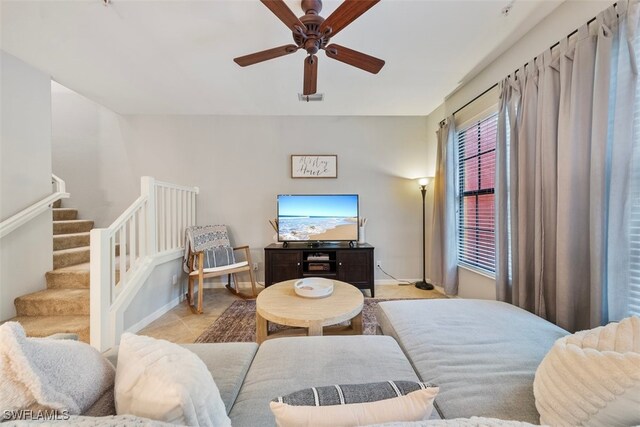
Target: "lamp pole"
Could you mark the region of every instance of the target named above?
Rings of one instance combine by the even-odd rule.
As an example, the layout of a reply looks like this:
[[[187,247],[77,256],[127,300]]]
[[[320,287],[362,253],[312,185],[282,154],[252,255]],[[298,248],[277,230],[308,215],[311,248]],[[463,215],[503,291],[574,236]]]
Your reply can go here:
[[[422,266],[423,274],[422,281],[416,282],[415,287],[419,289],[426,290],[433,290],[434,286],[426,281],[426,241],[425,226],[426,216],[425,212],[426,206],[426,193],[427,189],[428,179],[422,177],[419,181],[420,189],[422,197]]]

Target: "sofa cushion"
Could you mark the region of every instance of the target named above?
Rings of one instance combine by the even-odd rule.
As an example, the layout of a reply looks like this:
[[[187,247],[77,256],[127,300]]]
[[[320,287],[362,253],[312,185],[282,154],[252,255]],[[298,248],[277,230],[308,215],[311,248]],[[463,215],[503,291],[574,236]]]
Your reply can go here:
[[[458,299],[442,300],[421,300],[381,302],[375,314],[383,332],[395,338],[411,361],[422,381],[434,383],[441,388],[435,403],[444,419],[479,416],[538,423],[539,415],[535,407],[533,392],[533,381],[536,369],[545,355],[557,339],[567,335],[566,331],[526,311],[509,304],[493,301]]]
[[[258,348],[257,343],[205,343],[201,344],[183,344],[182,346],[196,354],[205,364],[211,373],[214,380],[220,391],[221,397],[225,405],[228,414],[229,413],[237,397],[250,365]],[[105,355],[116,367],[117,359],[118,347],[115,347],[105,353]]]
[[[243,385],[230,414],[233,427],[252,426],[275,426],[275,420],[269,408],[269,403],[271,399],[305,388],[338,384],[398,380],[417,381],[417,375],[395,341],[391,337],[377,336],[325,336],[321,337],[295,337],[274,339],[266,341],[261,345],[248,372]]]

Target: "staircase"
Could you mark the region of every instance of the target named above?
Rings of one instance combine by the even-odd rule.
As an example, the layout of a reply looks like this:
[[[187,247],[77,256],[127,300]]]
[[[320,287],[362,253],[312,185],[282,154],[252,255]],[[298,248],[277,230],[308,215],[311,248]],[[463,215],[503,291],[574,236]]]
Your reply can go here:
[[[18,316],[10,320],[19,322],[24,328],[28,336],[41,337],[61,332],[78,334],[80,341],[89,342],[89,318],[90,240],[89,233],[94,225],[93,221],[77,219],[78,213],[76,209],[63,208],[59,199],[53,206],[53,270],[46,273],[47,289],[19,297],[14,302]]]

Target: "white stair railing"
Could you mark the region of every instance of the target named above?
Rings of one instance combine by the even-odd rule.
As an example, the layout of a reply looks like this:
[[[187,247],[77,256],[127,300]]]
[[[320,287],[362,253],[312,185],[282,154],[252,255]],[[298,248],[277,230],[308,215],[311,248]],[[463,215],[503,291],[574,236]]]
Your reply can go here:
[[[0,223],[0,238],[4,237],[21,226],[45,212],[58,200],[70,197],[66,190],[65,182],[57,176],[52,174],[52,183],[55,187],[52,193],[44,198],[10,217]]]
[[[196,220],[196,196],[200,190],[196,187],[188,187],[157,181],[151,177],[141,177],[141,196],[106,229],[92,229],[90,237],[91,253],[90,270],[90,326],[91,344],[102,351],[117,343],[117,338],[123,331],[123,313],[126,308],[149,275],[155,265],[164,260],[168,261],[182,256],[184,244],[184,234],[186,227],[194,225]]]

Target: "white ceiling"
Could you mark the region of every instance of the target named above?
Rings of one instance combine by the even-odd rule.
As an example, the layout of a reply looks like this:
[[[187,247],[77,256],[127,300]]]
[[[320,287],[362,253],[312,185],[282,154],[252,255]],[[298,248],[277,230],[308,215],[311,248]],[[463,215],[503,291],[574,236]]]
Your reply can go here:
[[[326,94],[323,103],[301,103],[296,98],[302,86],[304,52],[294,54],[245,68],[239,67],[232,61],[234,57],[290,43],[291,32],[259,0],[157,1],[115,0],[106,8],[101,0],[75,1],[1,1],[1,49],[47,72],[58,82],[121,114],[360,115],[426,115],[439,105],[463,77],[486,58],[506,49],[560,4],[564,0],[517,0],[508,18],[501,15],[501,10],[510,0],[383,0],[336,36],[334,42],[386,60],[386,65],[378,75],[373,75],[319,55],[318,92]],[[328,16],[341,1],[325,0],[322,16]],[[299,1],[286,1],[297,16],[302,15]]]

